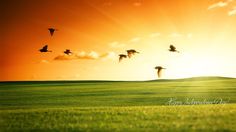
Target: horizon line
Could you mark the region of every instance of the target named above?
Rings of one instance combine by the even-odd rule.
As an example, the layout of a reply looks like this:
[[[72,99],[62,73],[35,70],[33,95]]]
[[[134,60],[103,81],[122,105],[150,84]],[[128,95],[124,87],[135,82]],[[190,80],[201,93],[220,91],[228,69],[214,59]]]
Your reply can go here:
[[[67,82],[65,81],[72,82],[80,82],[78,81],[85,82],[141,82],[158,81],[170,81],[179,80],[188,79],[205,78],[223,78],[232,79],[236,79],[236,77],[232,77],[220,76],[196,76],[194,77],[189,77],[179,78],[165,79],[167,78],[159,79],[143,80],[101,80],[97,79],[96,81],[96,79],[92,80],[94,79],[88,80],[84,79],[78,80],[61,80],[63,79],[57,80],[10,80],[0,81],[0,83],[9,82]]]

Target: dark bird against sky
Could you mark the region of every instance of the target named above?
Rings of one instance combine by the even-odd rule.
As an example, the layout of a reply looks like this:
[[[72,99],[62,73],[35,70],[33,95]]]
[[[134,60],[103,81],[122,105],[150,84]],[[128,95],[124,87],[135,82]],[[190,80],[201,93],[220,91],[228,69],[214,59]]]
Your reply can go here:
[[[127,55],[121,54],[119,54],[119,62],[120,62],[125,58],[127,58]]]
[[[155,68],[157,71],[158,78],[162,77],[161,76],[162,69],[167,69],[162,67],[162,66],[156,66]]]
[[[48,49],[48,45],[46,45],[41,49],[38,51],[42,52],[53,52],[51,50],[49,51]]]
[[[49,31],[51,36],[53,36],[54,32],[59,30],[55,29],[56,28],[48,28]]]
[[[169,51],[172,52],[178,52],[179,54],[179,51],[177,51],[175,46],[171,45],[170,44],[170,48]]]
[[[133,49],[129,49],[131,50],[127,50],[127,54],[130,59],[135,53],[140,53]]]
[[[72,54],[72,52],[68,49],[67,49],[63,52],[68,55]]]

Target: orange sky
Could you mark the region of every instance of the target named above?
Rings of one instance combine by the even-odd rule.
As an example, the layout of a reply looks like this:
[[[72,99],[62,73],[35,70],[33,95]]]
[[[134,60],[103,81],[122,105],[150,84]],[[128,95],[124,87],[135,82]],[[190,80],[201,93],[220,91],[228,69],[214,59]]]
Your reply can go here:
[[[197,76],[223,76],[236,77],[236,55],[235,51],[236,47],[236,0],[166,0],[132,0],[6,0],[0,3],[2,12],[1,17],[1,34],[0,81],[11,80],[93,80],[147,80],[156,78],[155,66],[160,65],[167,68],[163,73],[163,78],[177,78]],[[92,59],[74,58],[72,57],[67,60],[55,60],[56,57],[63,56],[64,49],[71,49],[74,54],[90,57]],[[123,53],[128,49],[135,49],[141,53],[129,59],[125,59],[120,63],[118,63],[118,54]],[[53,51],[52,53],[40,53],[38,50],[46,44],[49,44],[49,49]],[[168,48],[171,43],[174,44],[181,53],[169,53]],[[49,27],[54,27],[59,30],[51,37],[47,29]],[[104,55],[104,57],[99,57],[99,55]]]

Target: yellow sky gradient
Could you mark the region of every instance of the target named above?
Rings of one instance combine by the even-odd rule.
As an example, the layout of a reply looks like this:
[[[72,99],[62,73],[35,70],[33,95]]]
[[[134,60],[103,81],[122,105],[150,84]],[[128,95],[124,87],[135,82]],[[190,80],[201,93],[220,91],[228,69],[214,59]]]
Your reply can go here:
[[[236,0],[125,0],[29,0],[9,0],[7,1],[1,1],[1,9],[3,13],[0,21],[1,27],[1,36],[0,81],[15,80],[148,80],[157,78],[156,71],[154,67],[159,65],[168,68],[163,73],[163,78],[171,79],[198,76],[219,76],[236,77],[236,35]],[[82,58],[73,58],[66,60],[56,60],[55,58],[63,55],[64,49],[71,49],[74,54],[78,55],[87,56],[87,59]],[[128,49],[135,49],[141,53],[129,59],[125,59],[118,63],[118,54],[123,53]],[[46,44],[48,44],[51,53],[40,53],[38,50]],[[168,50],[170,44],[174,44],[181,53],[171,53]],[[53,26],[59,30],[51,37],[47,29]]]

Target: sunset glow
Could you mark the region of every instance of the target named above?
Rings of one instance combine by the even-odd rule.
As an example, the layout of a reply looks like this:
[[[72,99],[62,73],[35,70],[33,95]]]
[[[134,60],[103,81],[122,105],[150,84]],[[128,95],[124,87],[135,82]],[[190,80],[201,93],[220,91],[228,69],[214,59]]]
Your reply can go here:
[[[1,48],[0,81],[13,80],[149,80],[158,78],[154,67],[159,65],[166,68],[162,74],[163,79],[181,78],[199,76],[217,76],[236,77],[236,50],[236,12],[235,8],[236,4],[236,0],[221,1],[219,0],[68,0],[10,0],[1,3],[3,12],[1,23]],[[135,49],[140,52],[132,57],[124,59],[119,63],[119,54],[126,54],[127,49]],[[168,50],[170,44],[174,44],[181,53],[169,52]],[[38,50],[47,44],[52,52],[40,53]],[[51,37],[48,31],[48,27],[54,27],[58,29]],[[74,54],[70,56],[66,56],[62,52],[69,48]]]

